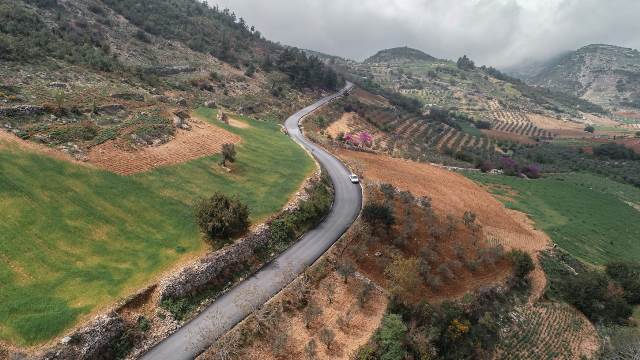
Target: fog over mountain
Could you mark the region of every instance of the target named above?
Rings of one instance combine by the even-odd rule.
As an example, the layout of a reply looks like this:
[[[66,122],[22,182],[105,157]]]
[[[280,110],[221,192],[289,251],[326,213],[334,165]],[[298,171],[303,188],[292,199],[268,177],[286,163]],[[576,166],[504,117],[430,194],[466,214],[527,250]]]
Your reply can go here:
[[[529,60],[539,60],[592,43],[605,43],[636,48],[640,48],[640,22],[636,21],[640,9],[640,2],[635,0],[458,0],[454,2],[449,0],[270,0],[208,0],[210,4],[230,9],[263,32],[269,38],[287,44],[361,60],[384,48],[403,46],[415,47],[439,58],[455,58],[466,53],[479,63],[507,67]]]

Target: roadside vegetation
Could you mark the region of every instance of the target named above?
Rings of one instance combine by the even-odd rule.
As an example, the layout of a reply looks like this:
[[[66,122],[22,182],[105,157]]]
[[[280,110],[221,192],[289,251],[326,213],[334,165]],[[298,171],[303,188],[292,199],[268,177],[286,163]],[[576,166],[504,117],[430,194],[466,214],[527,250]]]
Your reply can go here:
[[[0,226],[0,241],[3,245],[0,278],[3,288],[0,294],[0,339],[23,345],[37,344],[57,336],[88,314],[96,311],[146,284],[167,268],[205,249],[193,213],[195,199],[211,196],[215,191],[236,196],[250,211],[250,221],[259,222],[280,209],[314,167],[313,162],[302,149],[281,133],[277,124],[243,119],[250,127],[237,128],[214,121],[214,111],[202,108],[198,114],[219,126],[242,137],[232,174],[217,166],[221,156],[217,155],[128,177],[73,164],[29,152],[5,143],[0,150],[0,198],[5,206],[4,219]]]

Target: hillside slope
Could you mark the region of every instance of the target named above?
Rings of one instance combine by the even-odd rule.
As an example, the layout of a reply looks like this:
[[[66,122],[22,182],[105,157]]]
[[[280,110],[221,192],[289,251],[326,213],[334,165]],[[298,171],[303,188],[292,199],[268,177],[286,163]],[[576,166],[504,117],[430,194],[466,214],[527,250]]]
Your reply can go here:
[[[398,47],[389,49],[382,50],[364,61],[366,63],[402,63],[418,61],[431,62],[437,61],[438,59],[419,50],[407,47]]]
[[[543,86],[577,96],[603,106],[640,108],[640,54],[637,50],[609,45],[596,44],[583,47],[544,64],[525,79],[532,84]]]

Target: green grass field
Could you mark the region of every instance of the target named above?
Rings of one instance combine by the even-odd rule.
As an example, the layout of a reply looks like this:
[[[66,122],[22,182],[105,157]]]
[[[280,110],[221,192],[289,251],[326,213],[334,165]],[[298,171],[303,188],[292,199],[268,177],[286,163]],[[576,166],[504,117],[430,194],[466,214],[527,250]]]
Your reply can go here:
[[[637,260],[640,255],[640,212],[628,203],[640,204],[640,189],[605,178],[587,174],[576,173],[550,176],[539,180],[524,180],[513,177],[484,175],[475,173],[466,175],[477,182],[489,185],[505,185],[515,190],[519,194],[511,201],[506,201],[506,206],[529,214],[535,222],[537,227],[545,231],[560,247],[581,260],[601,266],[612,260]]]
[[[3,215],[0,224],[0,339],[19,345],[32,345],[48,341],[74,325],[83,317],[105,307],[148,283],[185,257],[202,251],[205,247],[193,218],[191,206],[195,199],[220,191],[237,196],[250,206],[252,221],[257,222],[278,211],[314,168],[314,163],[301,148],[280,132],[278,124],[246,120],[252,127],[243,129],[217,124],[241,136],[244,142],[237,146],[238,155],[233,174],[228,174],[217,166],[218,156],[200,159],[188,163],[158,169],[148,173],[127,177],[72,164],[18,149],[14,146],[0,147],[0,206]],[[199,115],[213,120],[215,112],[201,108]]]

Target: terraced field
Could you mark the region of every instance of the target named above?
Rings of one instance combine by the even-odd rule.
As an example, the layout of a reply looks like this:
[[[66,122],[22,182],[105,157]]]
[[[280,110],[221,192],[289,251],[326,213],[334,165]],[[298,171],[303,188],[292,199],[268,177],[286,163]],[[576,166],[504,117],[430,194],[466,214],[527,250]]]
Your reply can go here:
[[[548,139],[552,139],[556,136],[547,130],[537,127],[526,114],[520,111],[513,111],[509,109],[505,109],[494,101],[488,103],[488,105],[495,130],[513,134],[535,138]]]
[[[572,360],[592,356],[598,348],[598,340],[596,331],[592,324],[581,314],[575,309],[568,305],[559,303],[540,303],[535,305],[528,305],[518,308],[510,314],[512,321],[511,325],[501,330],[501,339],[497,349],[495,359],[499,360],[552,359],[561,359]]]
[[[388,139],[384,139],[387,146],[385,150],[389,153],[406,152],[410,154],[417,154],[435,149],[440,152],[447,152],[454,153],[462,151],[467,151],[473,154],[484,155],[490,155],[497,151],[495,142],[486,137],[472,135],[442,123],[436,123],[414,115],[399,113],[385,109],[383,110],[378,109],[366,115],[366,120],[372,124],[388,133]]]

